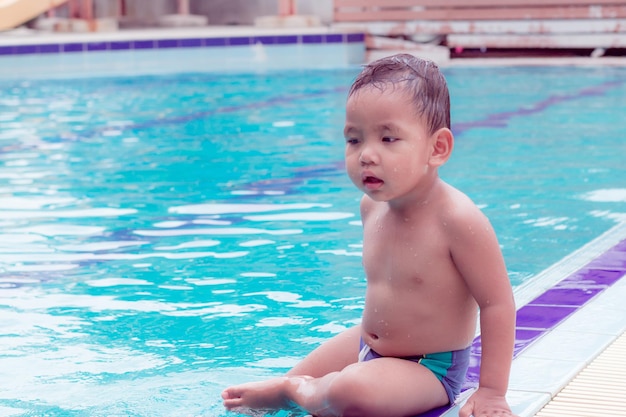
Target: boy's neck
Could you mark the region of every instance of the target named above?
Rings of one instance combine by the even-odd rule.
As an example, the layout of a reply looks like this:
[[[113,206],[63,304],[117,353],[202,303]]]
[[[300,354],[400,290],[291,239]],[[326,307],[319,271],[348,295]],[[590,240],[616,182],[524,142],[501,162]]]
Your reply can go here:
[[[432,202],[436,199],[445,184],[435,173],[430,181],[418,190],[416,189],[411,193],[401,198],[387,202],[390,212],[394,212],[399,215],[407,216],[428,208]]]

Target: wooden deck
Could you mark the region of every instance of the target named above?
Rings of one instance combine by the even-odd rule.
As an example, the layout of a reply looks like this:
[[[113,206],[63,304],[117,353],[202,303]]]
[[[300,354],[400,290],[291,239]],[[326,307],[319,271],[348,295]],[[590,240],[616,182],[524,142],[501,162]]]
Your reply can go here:
[[[626,0],[399,0],[334,0],[334,24],[360,27],[368,36],[368,45],[370,49],[401,48],[410,47],[405,42],[440,44],[453,50],[466,48],[571,49],[582,48],[595,49],[626,48]]]

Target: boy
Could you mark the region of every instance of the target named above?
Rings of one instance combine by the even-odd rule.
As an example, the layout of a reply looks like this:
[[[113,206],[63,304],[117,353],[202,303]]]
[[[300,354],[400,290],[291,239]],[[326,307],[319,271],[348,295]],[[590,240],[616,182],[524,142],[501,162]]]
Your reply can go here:
[[[381,59],[365,67],[352,86],[348,96],[344,134],[346,141],[346,166],[349,177],[364,194],[360,204],[363,229],[363,261],[367,284],[362,322],[322,344],[283,377],[228,388],[221,394],[227,409],[277,409],[298,406],[316,416],[412,416],[453,402],[460,391],[469,362],[469,347],[475,335],[477,316],[480,308],[482,351],[480,385],[459,413],[461,417],[512,416],[505,399],[514,343],[515,307],[506,269],[495,234],[488,220],[469,198],[439,178],[438,170],[450,157],[453,147],[453,136],[450,129],[450,100],[446,82],[435,63],[403,54]]]

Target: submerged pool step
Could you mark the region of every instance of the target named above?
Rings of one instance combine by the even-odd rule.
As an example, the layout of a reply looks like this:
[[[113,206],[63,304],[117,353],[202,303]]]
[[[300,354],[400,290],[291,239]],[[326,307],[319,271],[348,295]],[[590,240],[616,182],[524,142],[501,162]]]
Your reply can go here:
[[[617,339],[583,370],[539,412],[534,417],[622,417],[626,416],[626,332]]]

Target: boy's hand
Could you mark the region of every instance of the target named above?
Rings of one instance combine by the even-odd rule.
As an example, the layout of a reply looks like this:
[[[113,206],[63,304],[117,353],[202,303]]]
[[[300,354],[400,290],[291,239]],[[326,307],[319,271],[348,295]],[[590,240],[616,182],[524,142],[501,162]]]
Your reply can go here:
[[[494,392],[487,388],[479,388],[467,401],[465,405],[461,409],[459,413],[459,417],[516,417],[512,412],[506,401],[505,397]]]

